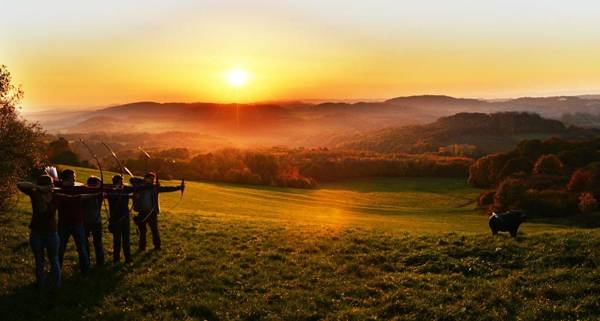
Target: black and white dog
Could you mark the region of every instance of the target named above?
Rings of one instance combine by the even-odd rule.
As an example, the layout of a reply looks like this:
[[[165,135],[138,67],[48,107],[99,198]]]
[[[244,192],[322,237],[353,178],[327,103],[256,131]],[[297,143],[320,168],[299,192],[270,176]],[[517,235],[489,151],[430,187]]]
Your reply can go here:
[[[512,237],[516,237],[519,228],[521,224],[526,220],[526,215],[522,211],[518,210],[512,210],[505,212],[501,213],[497,213],[493,212],[489,218],[489,225],[493,235],[497,235],[499,231],[509,232]]]

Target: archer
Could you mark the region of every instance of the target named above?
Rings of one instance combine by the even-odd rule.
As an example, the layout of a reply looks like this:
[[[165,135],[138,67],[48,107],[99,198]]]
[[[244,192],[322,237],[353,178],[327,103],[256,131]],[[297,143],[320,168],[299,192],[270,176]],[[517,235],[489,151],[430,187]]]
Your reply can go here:
[[[186,188],[183,179],[179,186],[161,186],[158,182],[157,175],[151,171],[145,175],[143,180],[132,178],[131,182],[134,187],[135,194],[133,202],[134,210],[139,213],[133,218],[139,230],[139,251],[145,251],[146,247],[146,242],[147,226],[149,226],[152,234],[153,244],[155,250],[160,250],[161,246],[157,220],[160,209],[158,197],[159,193],[167,192],[182,191]]]

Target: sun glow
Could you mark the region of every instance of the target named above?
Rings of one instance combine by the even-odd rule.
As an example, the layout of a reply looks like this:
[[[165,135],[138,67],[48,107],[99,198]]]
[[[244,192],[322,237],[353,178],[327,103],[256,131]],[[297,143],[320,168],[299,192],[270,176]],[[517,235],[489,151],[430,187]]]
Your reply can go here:
[[[244,70],[237,68],[228,71],[226,77],[227,81],[231,87],[241,87],[245,85],[247,83],[248,79],[248,73]]]

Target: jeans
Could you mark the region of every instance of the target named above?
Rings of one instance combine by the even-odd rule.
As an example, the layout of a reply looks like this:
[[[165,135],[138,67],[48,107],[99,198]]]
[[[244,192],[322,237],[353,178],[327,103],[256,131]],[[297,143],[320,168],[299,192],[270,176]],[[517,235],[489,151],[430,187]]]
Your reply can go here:
[[[89,256],[86,247],[85,233],[83,225],[73,225],[69,226],[63,226],[59,227],[60,246],[59,249],[59,262],[61,267],[62,267],[67,244],[70,236],[73,236],[78,254],[79,258],[79,265],[81,272],[85,272],[88,270],[90,263]]]
[[[96,265],[101,267],[104,263],[105,259],[103,246],[102,241],[102,225],[99,223],[89,225],[85,225],[85,240],[87,253],[91,254],[89,238],[91,233],[93,240],[93,244],[95,252]]]
[[[119,221],[115,223],[116,227],[113,236],[113,258],[116,263],[120,260],[120,252],[122,247],[126,263],[131,261],[130,242],[130,220],[128,216],[126,217],[122,217]]]
[[[144,251],[146,248],[146,242],[147,226],[149,226],[152,234],[153,244],[155,249],[161,249],[161,242],[158,228],[157,213],[150,215],[147,220],[146,220],[140,224],[138,224],[140,236],[139,245],[139,250]],[[146,216],[143,213],[142,216]]]
[[[44,250],[46,250],[50,265],[50,272],[54,282],[54,286],[57,288],[61,286],[61,272],[59,264],[58,252],[59,242],[59,235],[55,232],[40,232],[32,229],[30,233],[30,245],[35,258],[37,287],[41,289],[45,287],[45,278],[44,271],[45,265]]]

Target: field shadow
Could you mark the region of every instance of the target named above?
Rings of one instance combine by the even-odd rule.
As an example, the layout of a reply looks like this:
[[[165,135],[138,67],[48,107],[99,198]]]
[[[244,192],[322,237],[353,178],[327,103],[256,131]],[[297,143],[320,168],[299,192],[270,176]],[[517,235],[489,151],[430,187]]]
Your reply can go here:
[[[468,189],[470,188],[465,181],[454,178],[408,177],[372,177],[368,178],[360,178],[348,180],[343,180],[334,182],[319,184],[316,189],[310,189],[256,185],[235,184],[218,182],[201,182],[225,188],[243,188],[253,190],[297,194],[309,194],[317,190],[340,190],[360,193],[383,192],[412,192],[445,193],[457,189]]]
[[[94,268],[85,274],[76,273],[64,278],[62,287],[58,289],[49,289],[41,291],[36,288],[34,284],[27,285],[0,296],[0,318],[7,320],[84,320],[93,309],[102,305],[105,297],[113,292],[122,279],[125,272],[121,271],[121,265],[109,265],[99,268]]]
[[[467,184],[461,180],[454,178],[408,177],[397,177],[393,178],[387,177],[373,177],[369,178],[363,178],[332,183],[324,184],[320,187],[323,189],[336,190],[345,190],[360,193],[383,192],[411,192],[440,193],[444,194],[457,189],[470,188]]]
[[[528,221],[534,223],[538,223],[550,225],[558,227],[573,228],[588,228],[586,229],[600,228],[600,212],[595,213],[574,215],[567,217],[545,218],[533,218]]]

